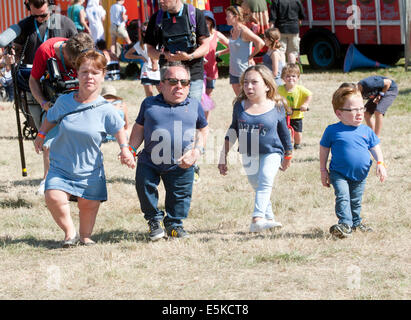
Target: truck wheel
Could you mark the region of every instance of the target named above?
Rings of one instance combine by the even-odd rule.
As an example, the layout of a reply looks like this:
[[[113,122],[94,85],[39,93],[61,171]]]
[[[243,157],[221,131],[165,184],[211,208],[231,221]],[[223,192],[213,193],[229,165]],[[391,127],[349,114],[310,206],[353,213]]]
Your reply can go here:
[[[316,69],[329,69],[333,67],[337,61],[337,54],[336,49],[333,43],[330,39],[326,37],[321,36],[313,39],[310,45],[307,57],[311,66]]]

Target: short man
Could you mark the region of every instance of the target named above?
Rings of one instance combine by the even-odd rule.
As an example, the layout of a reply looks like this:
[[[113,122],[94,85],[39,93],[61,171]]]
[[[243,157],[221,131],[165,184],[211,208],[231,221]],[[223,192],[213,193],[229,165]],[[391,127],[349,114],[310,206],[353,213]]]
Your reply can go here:
[[[111,21],[110,31],[112,42],[110,49],[113,54],[117,55],[117,38],[119,37],[124,39],[127,44],[132,44],[126,28],[127,15],[126,14],[126,9],[123,4],[124,4],[124,0],[117,0],[116,3],[111,6],[110,11],[110,23]]]
[[[159,5],[161,9],[152,15],[149,21],[144,41],[147,45],[149,56],[154,60],[159,60],[160,66],[164,65],[165,61],[180,61],[189,68],[191,77],[190,90],[190,97],[195,98],[201,101],[204,77],[203,57],[208,53],[209,47],[208,40],[209,34],[204,15],[201,10],[194,8],[196,25],[194,35],[191,29],[193,27],[189,18],[190,11],[187,4],[183,4],[180,0],[159,0]],[[162,19],[156,19],[160,12],[162,12]]]
[[[55,13],[51,13],[48,0],[28,0],[27,3],[30,9],[31,15],[22,20],[18,24],[22,31],[19,37],[15,39],[14,43],[16,50],[17,61],[19,60],[24,47],[24,55],[23,64],[32,64],[34,59],[35,54],[40,45],[48,39],[55,37],[69,38],[77,34],[77,30],[73,22],[68,17]]]
[[[82,51],[93,48],[94,44],[93,40],[89,34],[83,33],[79,33],[69,39],[56,37],[45,41],[37,50],[33,63],[33,67],[30,76],[29,82],[30,90],[33,96],[40,105],[37,109],[32,106],[31,113],[36,123],[36,127],[40,129],[42,110],[46,111],[52,106],[52,102],[47,100],[42,91],[40,80],[47,70],[47,60],[51,58],[55,58],[64,81],[76,79],[77,75],[75,68],[75,61]],[[37,193],[44,194],[44,183],[49,167],[49,156],[47,140],[43,147],[44,177]],[[47,137],[51,136],[54,129],[48,133]]]
[[[137,150],[144,140],[144,148],[138,158],[136,174],[136,188],[141,208],[150,230],[149,237],[153,241],[163,238],[165,234],[161,226],[162,220],[169,237],[183,238],[189,236],[184,229],[182,220],[188,217],[191,201],[194,171],[193,166],[204,151],[208,127],[202,107],[198,100],[188,97],[190,82],[189,70],[179,62],[169,62],[161,70],[160,95],[149,97],[143,101],[129,140],[131,148]],[[158,186],[162,179],[166,191],[165,202],[165,213],[158,208]]]
[[[282,50],[284,51],[288,63],[296,63],[299,56],[300,49],[299,48],[300,45],[299,28],[301,22],[304,18],[304,10],[300,0],[273,0],[270,9],[271,14],[270,23],[275,27],[279,29],[281,36]]]

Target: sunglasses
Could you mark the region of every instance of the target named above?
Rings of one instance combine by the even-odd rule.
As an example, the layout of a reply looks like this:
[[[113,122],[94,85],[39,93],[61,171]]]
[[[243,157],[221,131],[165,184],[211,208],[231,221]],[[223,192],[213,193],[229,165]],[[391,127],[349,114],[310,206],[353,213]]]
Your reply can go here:
[[[48,13],[44,13],[46,14],[36,15],[32,14],[31,16],[36,19],[37,18],[46,18],[48,15]]]
[[[358,108],[348,109],[340,108],[339,110],[350,112],[354,112],[356,113],[360,112],[364,112],[365,110],[364,106],[363,108]]]
[[[178,84],[180,82],[183,87],[185,87],[189,85],[190,84],[190,80],[188,79],[180,79],[170,78],[166,78],[168,79],[164,79],[168,81],[170,85],[174,86]]]

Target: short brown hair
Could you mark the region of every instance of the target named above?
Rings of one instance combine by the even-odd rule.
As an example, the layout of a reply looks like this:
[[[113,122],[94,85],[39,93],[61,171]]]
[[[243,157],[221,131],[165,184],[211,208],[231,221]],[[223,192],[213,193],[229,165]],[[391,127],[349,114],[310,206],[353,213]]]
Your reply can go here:
[[[358,96],[362,97],[360,92],[357,87],[351,86],[340,86],[334,93],[332,99],[332,103],[334,111],[341,109],[344,105],[348,98],[355,95],[360,95]]]
[[[30,6],[31,5],[32,5],[37,9],[41,8],[44,4],[48,4],[49,6],[49,1],[47,0],[28,0],[27,4]]]
[[[76,66],[76,70],[79,70],[82,64],[88,60],[91,60],[93,63],[93,65],[96,69],[101,70],[104,72],[106,71],[107,61],[106,57],[101,53],[100,52],[93,49],[89,50],[87,50],[82,53],[77,57],[75,65]]]
[[[67,40],[65,48],[68,55],[72,61],[75,61],[80,54],[84,51],[88,49],[93,49],[94,47],[94,42],[92,38],[89,34],[82,32],[80,32]]]

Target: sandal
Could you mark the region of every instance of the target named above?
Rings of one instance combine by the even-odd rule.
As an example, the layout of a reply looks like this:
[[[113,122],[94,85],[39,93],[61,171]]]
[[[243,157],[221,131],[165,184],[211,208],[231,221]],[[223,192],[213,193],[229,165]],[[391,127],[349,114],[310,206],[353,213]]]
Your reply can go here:
[[[68,248],[72,247],[77,246],[78,243],[80,239],[79,235],[76,233],[75,237],[67,240],[64,240],[62,246],[64,248]]]

